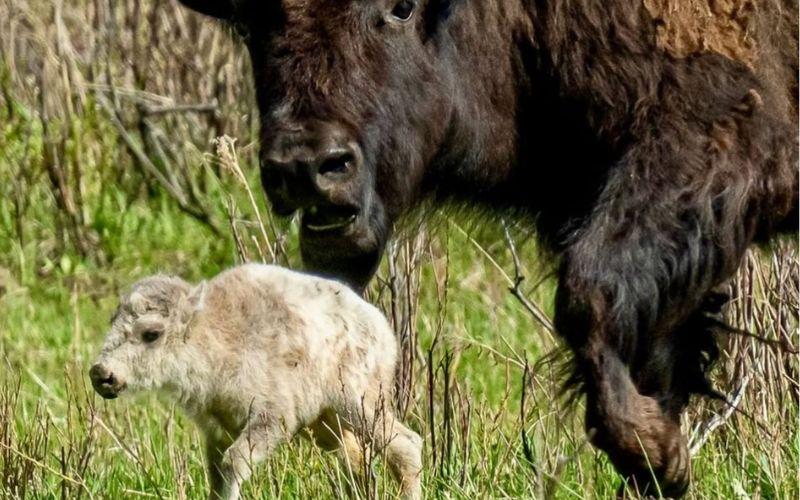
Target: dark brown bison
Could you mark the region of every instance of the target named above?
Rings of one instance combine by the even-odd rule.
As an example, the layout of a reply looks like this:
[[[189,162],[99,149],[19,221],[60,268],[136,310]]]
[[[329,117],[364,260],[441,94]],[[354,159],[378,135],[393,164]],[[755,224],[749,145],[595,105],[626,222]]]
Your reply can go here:
[[[306,266],[363,288],[374,272],[395,221],[424,199],[470,203],[529,219],[561,259],[555,321],[575,356],[572,383],[586,394],[586,425],[595,444],[607,453],[619,471],[642,491],[659,491],[668,497],[683,494],[689,482],[690,461],[678,420],[692,393],[711,393],[705,374],[716,353],[710,318],[723,302],[713,290],[735,272],[748,245],[797,224],[797,0],[181,0],[188,6],[231,23],[242,36],[252,58],[262,125],[262,180],[276,212],[285,215],[302,209],[301,249]]]

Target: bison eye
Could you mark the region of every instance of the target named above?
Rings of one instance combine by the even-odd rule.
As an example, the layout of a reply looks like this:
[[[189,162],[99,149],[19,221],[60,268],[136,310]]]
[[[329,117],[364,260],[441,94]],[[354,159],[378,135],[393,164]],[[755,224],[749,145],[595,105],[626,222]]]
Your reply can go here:
[[[391,12],[392,16],[398,20],[403,21],[408,21],[412,16],[414,11],[415,5],[413,1],[409,0],[400,0],[394,7]]]
[[[141,334],[142,340],[146,343],[150,343],[154,342],[161,336],[162,332],[158,330],[154,330],[146,330]]]

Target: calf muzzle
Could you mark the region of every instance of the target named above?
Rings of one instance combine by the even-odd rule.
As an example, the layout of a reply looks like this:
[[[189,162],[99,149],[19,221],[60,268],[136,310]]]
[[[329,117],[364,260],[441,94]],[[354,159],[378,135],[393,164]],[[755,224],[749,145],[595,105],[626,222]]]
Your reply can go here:
[[[89,375],[93,386],[96,392],[106,399],[115,399],[124,388],[125,384],[110,370],[102,364],[98,363],[90,367]]]

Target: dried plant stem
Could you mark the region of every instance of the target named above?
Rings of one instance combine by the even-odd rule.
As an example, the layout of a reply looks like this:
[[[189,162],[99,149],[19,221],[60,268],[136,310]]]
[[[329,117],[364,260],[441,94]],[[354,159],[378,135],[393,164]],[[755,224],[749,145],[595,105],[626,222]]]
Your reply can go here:
[[[541,308],[531,301],[524,293],[521,289],[521,285],[526,278],[523,273],[516,247],[507,225],[503,220],[503,226],[505,238],[514,263],[514,277],[512,286],[509,289],[512,294],[545,330],[554,336],[555,329],[553,324]]]
[[[745,374],[736,389],[726,397],[727,403],[723,412],[716,414],[710,419],[696,426],[690,439],[690,455],[695,456],[699,453],[702,447],[708,440],[714,431],[726,423],[731,416],[736,412],[743,400],[748,385],[752,377],[752,374]]]
[[[246,177],[243,172],[239,163],[235,148],[235,139],[227,136],[223,136],[216,139],[217,151],[217,155],[222,163],[223,167],[234,175],[238,181],[245,189],[254,214],[257,220],[258,226],[263,243],[267,250],[271,262],[277,262],[278,258],[275,249],[272,244],[269,237],[257,203]],[[273,234],[275,230],[273,226]]]

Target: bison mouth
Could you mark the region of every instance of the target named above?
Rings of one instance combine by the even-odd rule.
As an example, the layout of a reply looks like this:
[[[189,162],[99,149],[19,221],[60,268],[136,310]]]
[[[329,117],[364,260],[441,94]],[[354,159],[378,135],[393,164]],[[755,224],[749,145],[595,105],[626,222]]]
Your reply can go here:
[[[126,384],[109,383],[105,381],[93,381],[93,386],[96,392],[103,398],[108,400],[112,400],[118,398],[121,393],[126,389]]]
[[[360,291],[366,286],[377,267],[390,231],[389,221],[380,203],[372,196],[364,196],[361,203],[324,204],[312,205],[303,210],[300,238],[301,253],[307,270],[325,276],[341,280]]]
[[[342,233],[347,232],[347,229],[355,225],[359,215],[359,208],[352,206],[334,206],[322,207],[315,205],[304,210],[302,221],[303,227],[307,230],[313,233]]]
[[[98,392],[104,399],[111,400],[118,398],[119,394],[118,392],[108,391],[98,391]]]

